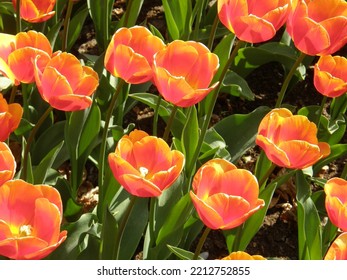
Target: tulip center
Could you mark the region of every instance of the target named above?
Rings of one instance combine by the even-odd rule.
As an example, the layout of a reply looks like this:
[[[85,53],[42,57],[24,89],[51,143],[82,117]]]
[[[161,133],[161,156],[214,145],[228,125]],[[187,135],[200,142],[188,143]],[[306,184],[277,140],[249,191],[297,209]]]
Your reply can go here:
[[[144,167],[140,167],[139,169],[141,176],[145,178],[149,172],[149,170],[148,169]]]
[[[30,236],[32,232],[32,226],[30,225],[23,225],[21,226],[20,226],[18,235],[21,237],[23,237]]]

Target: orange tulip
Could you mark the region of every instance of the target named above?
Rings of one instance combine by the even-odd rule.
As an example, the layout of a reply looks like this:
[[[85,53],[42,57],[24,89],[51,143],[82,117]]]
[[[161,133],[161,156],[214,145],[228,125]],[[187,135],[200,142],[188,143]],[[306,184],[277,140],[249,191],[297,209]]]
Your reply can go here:
[[[347,40],[347,3],[343,0],[317,0],[313,1],[309,0],[296,0],[297,3],[292,7],[294,7],[287,20],[287,31],[291,37],[295,45],[300,51],[309,55],[326,55],[334,53],[346,44]]]
[[[13,179],[16,169],[16,162],[14,157],[10,149],[5,142],[0,142],[0,187],[6,182]]]
[[[7,103],[6,99],[4,99],[2,94],[0,92],[0,128],[1,126],[0,133],[0,141],[5,141],[15,129],[17,129],[20,123],[23,113],[23,109],[20,105],[20,104],[15,103],[9,104]]]
[[[326,96],[333,98],[338,97],[347,92],[347,58],[340,56],[334,56],[328,55],[326,56],[321,56],[317,62],[314,67],[314,84],[317,91]]]
[[[245,252],[241,251],[236,251],[238,252],[233,252],[227,256],[222,258],[221,260],[265,260],[267,259],[260,255],[251,255]]]
[[[53,11],[56,1],[57,0],[44,0],[46,1],[38,0],[20,0],[20,14],[21,18],[28,22],[35,23],[46,21],[52,17],[55,13],[55,11]],[[17,1],[16,0],[12,0],[13,5],[16,10]]]
[[[224,230],[234,228],[242,224],[254,213],[265,205],[264,200],[258,198],[259,192],[259,188],[257,180],[252,173],[244,169],[239,169],[231,163],[223,159],[212,159],[200,167],[193,179],[193,189],[190,193],[191,198],[200,218],[206,226],[212,229],[220,229]]]
[[[16,79],[12,71],[8,65],[8,57],[15,47],[15,43],[16,37],[13,35],[8,34],[4,33],[0,33],[0,73],[11,81],[11,83],[18,85],[20,83]]]
[[[344,231],[347,231],[347,181],[341,178],[336,177],[327,181],[324,187],[324,189],[326,196],[325,202],[325,206],[329,218],[334,225],[340,228]]]
[[[257,43],[266,41],[274,37],[278,29],[283,26],[287,19],[291,5],[291,0],[268,0],[264,1],[244,0],[218,0],[218,16],[223,25],[224,25],[241,40],[252,43]]]
[[[265,152],[268,158],[274,163],[279,166],[295,169],[303,169],[312,165],[320,159],[329,155],[330,153],[330,147],[328,143],[322,142],[318,142],[317,135],[317,126],[312,122],[310,122],[306,116],[294,115],[287,109],[283,108],[274,109],[265,116],[261,122],[258,129],[258,134],[256,138],[256,144],[260,146]]]
[[[129,28],[121,28],[114,34],[106,51],[104,62],[106,69],[113,75],[121,78],[128,83],[137,84],[146,82],[152,80],[152,71],[151,67],[153,62],[153,55],[165,46],[163,42],[159,37],[155,36],[146,28],[142,26],[136,26]]]
[[[82,110],[90,106],[92,102],[91,96],[98,86],[99,82],[97,73],[91,68],[86,66],[82,66],[77,58],[71,54],[63,52],[57,52],[47,64],[45,68],[40,68],[41,56],[36,56],[34,68],[36,84],[39,91],[43,99],[47,102],[54,108],[64,111],[73,111]]]
[[[219,66],[219,61],[218,56],[210,52],[209,49],[200,43],[192,41],[187,42],[179,40],[175,40],[169,44],[163,49],[158,52],[154,57],[153,69],[154,73],[154,82],[158,90],[164,99],[180,107],[189,107],[201,101],[210,92],[216,87],[218,83],[214,83],[210,88],[209,86]]]
[[[108,157],[109,164],[116,179],[127,191],[133,195],[141,197],[157,197],[166,189],[170,187],[179,176],[184,166],[184,157],[182,153],[176,150],[171,150],[165,141],[159,138],[153,136],[149,136],[146,132],[139,130],[135,130],[128,135],[126,135],[121,138],[114,153],[110,153]]]
[[[347,232],[344,232],[338,236],[330,246],[325,256],[324,260],[347,260]]]
[[[58,247],[67,238],[67,231],[60,232],[60,226],[62,219],[62,202],[59,192],[51,186],[43,185],[33,185],[21,180],[13,180],[7,182],[0,187],[0,255],[13,259],[41,259],[45,257]]]

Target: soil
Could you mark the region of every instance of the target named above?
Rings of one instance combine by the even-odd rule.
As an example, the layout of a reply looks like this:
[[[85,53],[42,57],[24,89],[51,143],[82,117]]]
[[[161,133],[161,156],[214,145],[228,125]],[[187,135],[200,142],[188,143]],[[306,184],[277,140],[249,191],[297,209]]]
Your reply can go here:
[[[296,215],[295,186],[290,180],[286,185],[282,186],[276,191],[262,226],[245,251],[253,255],[258,254],[267,258],[284,259],[298,259],[298,248]],[[248,101],[221,93],[216,104],[212,121],[214,123],[232,114],[243,113],[248,113],[260,106],[274,107],[284,78],[284,71],[279,63],[271,62],[256,69],[245,79],[256,97],[254,101]],[[285,97],[284,103],[288,103],[298,108],[309,105],[321,105],[322,97],[313,86],[313,71],[309,67],[305,80],[297,84]],[[145,1],[139,16],[138,23],[146,22],[153,25],[165,35],[165,16],[160,0]],[[208,253],[208,259],[216,259],[228,255],[224,237],[221,231],[211,231],[202,250]],[[153,113],[151,109],[142,104],[137,104],[125,118],[125,122],[134,122],[138,128],[152,132],[151,128]],[[88,20],[73,51],[78,55],[83,53],[98,54],[98,49],[96,44],[94,31]],[[327,179],[340,175],[347,160],[346,158],[334,162],[322,171],[321,176]],[[246,168],[252,172],[259,152],[258,147],[253,147],[238,163],[239,167]],[[126,0],[115,1],[113,17],[120,18],[126,7]],[[274,178],[283,171],[278,167],[272,174]],[[347,143],[347,134],[342,141]],[[86,203],[90,202],[87,198]]]

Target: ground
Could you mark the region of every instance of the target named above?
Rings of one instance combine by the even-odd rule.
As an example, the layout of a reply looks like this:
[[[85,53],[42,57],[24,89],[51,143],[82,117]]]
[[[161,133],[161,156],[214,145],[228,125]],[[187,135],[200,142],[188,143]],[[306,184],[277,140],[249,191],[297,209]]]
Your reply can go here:
[[[268,258],[291,259],[297,259],[298,246],[297,237],[295,185],[290,181],[276,191],[262,226],[248,246],[246,251],[252,254],[259,254]],[[284,73],[280,64],[273,62],[262,66],[251,73],[246,79],[256,97],[255,101],[247,101],[221,93],[217,101],[213,117],[213,123],[229,115],[239,113],[248,113],[263,105],[273,108],[284,78]],[[305,80],[297,84],[285,97],[284,102],[299,107],[310,105],[320,105],[322,97],[315,89],[312,82],[313,78],[312,69],[308,69]],[[165,21],[163,9],[159,0],[153,1],[145,1],[139,17],[139,23],[146,21],[157,27],[165,35]],[[228,254],[223,235],[220,231],[211,231],[202,251],[208,252],[208,259],[222,258]],[[150,129],[153,113],[151,109],[143,105],[139,104],[126,116],[125,121],[134,123],[141,129]],[[91,25],[86,24],[74,49],[75,53],[84,53],[97,54],[98,51],[94,37],[94,32]],[[326,167],[322,172],[322,176],[327,179],[341,174],[343,167],[347,162],[346,158],[337,161]],[[258,147],[248,150],[247,155],[238,163],[239,167],[244,167],[252,171],[259,152]],[[126,8],[124,0],[115,1],[113,17],[120,17]],[[277,168],[271,176],[276,177],[282,170]],[[343,141],[347,142],[346,134]],[[89,170],[93,169],[92,165]]]

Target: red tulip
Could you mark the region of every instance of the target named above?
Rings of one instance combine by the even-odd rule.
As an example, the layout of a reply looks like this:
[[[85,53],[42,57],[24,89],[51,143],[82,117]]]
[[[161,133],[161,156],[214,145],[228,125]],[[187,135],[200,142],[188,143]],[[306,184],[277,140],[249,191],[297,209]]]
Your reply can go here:
[[[309,121],[307,117],[298,115],[294,115],[287,109],[281,108],[279,109],[274,109],[265,116],[261,122],[258,129],[258,134],[256,138],[256,144],[260,146],[265,152],[267,156],[271,161],[279,166],[295,169],[304,169],[314,164],[320,159],[329,155],[330,153],[330,147],[328,143],[322,142],[318,142],[317,135],[317,128],[315,124]]]
[[[82,110],[90,106],[92,102],[91,96],[96,89],[99,83],[97,73],[91,68],[86,66],[82,66],[78,59],[71,54],[58,52],[54,54],[52,58],[43,69],[40,65],[41,57],[37,56],[35,60],[35,78],[37,87],[43,99],[47,102],[54,108],[64,111],[73,111]]]
[[[314,84],[317,91],[326,96],[333,98],[338,97],[342,95],[347,92],[347,58],[340,56],[334,56],[329,55],[325,56],[321,56],[317,62],[314,67]]]
[[[153,55],[165,46],[163,42],[159,37],[155,36],[146,28],[142,26],[136,26],[129,28],[121,28],[114,34],[106,51],[104,62],[106,69],[113,75],[121,78],[128,83],[135,84],[143,83],[151,80],[153,75],[151,67],[153,62]]]
[[[165,141],[159,138],[153,136],[149,136],[146,132],[139,130],[135,130],[128,135],[122,137],[118,144],[114,153],[110,153],[108,157],[109,164],[115,178],[127,191],[133,195],[141,197],[158,197],[163,191],[171,186],[179,176],[184,166],[184,157],[182,153],[176,150],[171,150]]]
[[[347,181],[341,178],[336,177],[327,181],[324,187],[324,189],[326,196],[325,202],[325,206],[329,218],[334,225],[340,228],[344,231],[347,231]]]
[[[334,53],[346,44],[347,40],[347,2],[343,0],[317,0],[313,1],[309,0],[296,0],[293,10],[290,14],[287,21],[287,31],[291,37],[295,45],[300,51],[309,55],[326,55]]]
[[[258,198],[259,192],[259,188],[257,180],[252,173],[244,169],[239,169],[231,163],[223,159],[213,159],[202,165],[194,177],[192,186],[194,190],[189,193],[200,218],[206,226],[212,229],[220,229],[224,230],[234,228],[242,224],[254,213],[265,205],[264,200]]]
[[[13,179],[16,169],[16,162],[14,157],[10,149],[5,142],[0,142],[0,187],[6,182]]]
[[[209,49],[200,43],[192,41],[184,42],[186,41],[175,40],[169,44],[163,49],[158,52],[154,57],[153,69],[154,73],[154,82],[158,90],[164,99],[180,107],[189,107],[201,101],[210,92],[216,87],[218,83],[209,86],[219,66],[219,61],[218,56],[210,52]]]
[[[338,236],[330,246],[325,256],[324,260],[347,260],[347,232],[344,232]]]
[[[52,17],[55,13],[53,10],[56,3],[56,0],[20,0],[20,14],[21,18],[28,22],[35,23],[46,21]],[[12,0],[13,5],[16,10],[17,5],[17,1],[16,0]]]
[[[0,128],[1,126],[0,133],[0,141],[5,141],[15,129],[17,129],[20,123],[23,113],[23,108],[19,105],[21,104],[14,103],[8,104],[6,100],[7,99],[4,99],[2,94],[0,92]]]
[[[266,41],[274,37],[278,29],[283,26],[288,16],[289,11],[291,7],[291,0],[268,0],[264,1],[244,0],[218,0],[218,16],[223,25],[224,25],[241,40],[252,43],[257,43]]]
[[[13,259],[41,259],[45,257],[58,247],[67,238],[67,231],[60,232],[60,226],[62,219],[62,203],[59,192],[51,186],[43,185],[33,185],[20,180],[13,180],[7,182],[0,187],[0,255]]]

